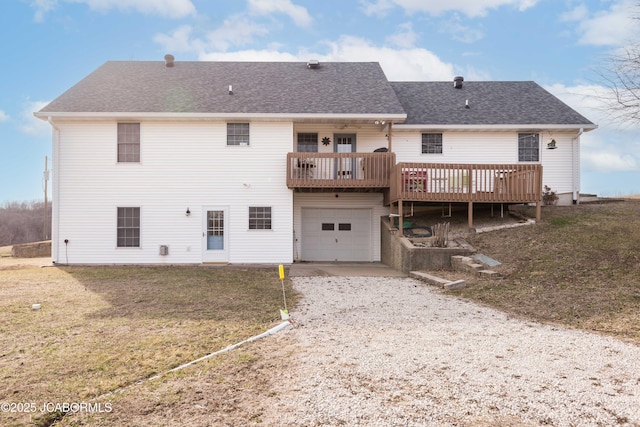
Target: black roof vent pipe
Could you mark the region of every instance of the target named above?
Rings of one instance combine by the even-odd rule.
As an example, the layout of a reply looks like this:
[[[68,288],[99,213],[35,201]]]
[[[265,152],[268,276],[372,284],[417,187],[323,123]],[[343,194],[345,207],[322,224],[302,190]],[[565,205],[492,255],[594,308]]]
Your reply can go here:
[[[174,56],[170,54],[168,54],[164,56],[166,68],[170,68],[174,66]]]
[[[463,84],[464,78],[461,76],[455,76],[453,82],[454,80],[454,88],[459,89],[461,89]]]

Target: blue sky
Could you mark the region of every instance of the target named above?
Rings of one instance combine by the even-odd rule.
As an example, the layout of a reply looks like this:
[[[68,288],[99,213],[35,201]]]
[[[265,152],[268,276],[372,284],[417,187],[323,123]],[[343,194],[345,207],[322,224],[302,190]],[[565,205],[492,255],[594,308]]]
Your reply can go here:
[[[583,135],[581,151],[582,192],[610,196],[640,193],[640,125],[620,125],[607,116],[597,95],[603,90],[598,71],[607,64],[605,58],[640,37],[639,7],[634,9],[635,0],[295,0],[4,0],[1,7],[0,20],[3,37],[0,88],[0,202],[42,199],[44,160],[51,152],[51,131],[49,125],[31,115],[108,60],[162,60],[165,53],[172,53],[178,60],[265,60],[378,61],[390,80],[426,80],[449,81],[457,74],[468,80],[535,80],[598,125],[599,129]]]

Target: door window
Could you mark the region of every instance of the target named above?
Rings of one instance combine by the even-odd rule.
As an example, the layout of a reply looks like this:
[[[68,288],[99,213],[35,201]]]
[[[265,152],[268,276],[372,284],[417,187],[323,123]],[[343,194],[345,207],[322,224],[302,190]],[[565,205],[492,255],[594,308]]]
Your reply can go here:
[[[213,211],[207,211],[207,250],[224,250],[224,211],[220,210],[215,210]]]

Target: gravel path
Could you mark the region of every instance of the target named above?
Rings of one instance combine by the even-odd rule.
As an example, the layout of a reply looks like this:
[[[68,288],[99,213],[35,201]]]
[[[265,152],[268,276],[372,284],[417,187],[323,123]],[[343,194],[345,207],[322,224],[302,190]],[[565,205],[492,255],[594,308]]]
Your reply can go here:
[[[408,278],[335,277],[293,277],[295,288],[305,294],[297,312],[291,312],[297,326],[274,338],[274,356],[285,358],[287,364],[261,417],[265,425],[432,426],[608,426],[617,425],[640,426],[640,348],[611,338],[513,319],[499,312],[443,294],[439,290]]]

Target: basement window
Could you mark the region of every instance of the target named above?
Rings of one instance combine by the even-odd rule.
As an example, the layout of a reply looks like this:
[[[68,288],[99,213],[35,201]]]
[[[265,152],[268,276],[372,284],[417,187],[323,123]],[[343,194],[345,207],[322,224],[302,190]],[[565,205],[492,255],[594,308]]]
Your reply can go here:
[[[271,207],[249,207],[249,230],[272,230],[272,216]]]
[[[140,207],[117,207],[117,247],[140,247]]]

